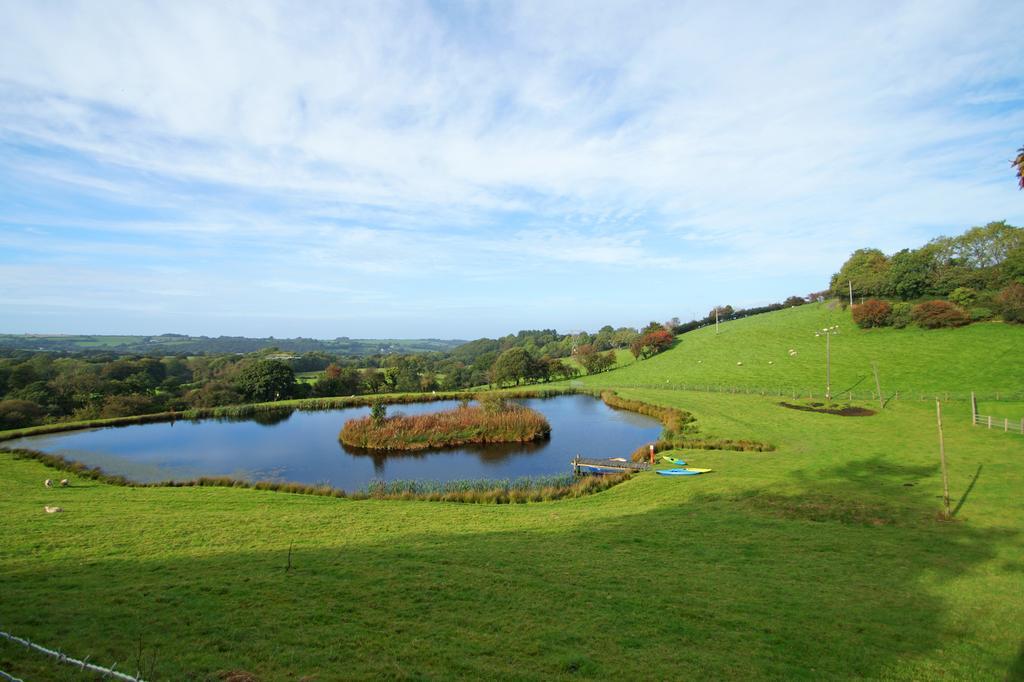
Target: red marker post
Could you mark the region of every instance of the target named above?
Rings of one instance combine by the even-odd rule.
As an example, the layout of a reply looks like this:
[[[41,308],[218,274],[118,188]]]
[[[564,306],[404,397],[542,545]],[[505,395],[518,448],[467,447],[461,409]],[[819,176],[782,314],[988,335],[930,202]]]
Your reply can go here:
[[[653,466],[655,463],[655,448],[654,444],[650,444],[649,448],[650,456],[650,464]]]

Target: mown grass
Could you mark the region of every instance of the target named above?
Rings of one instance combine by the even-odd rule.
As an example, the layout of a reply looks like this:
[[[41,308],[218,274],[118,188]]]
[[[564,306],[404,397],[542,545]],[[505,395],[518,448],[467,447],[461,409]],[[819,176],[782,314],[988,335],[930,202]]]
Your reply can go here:
[[[490,406],[461,405],[451,410],[418,415],[396,415],[380,419],[370,416],[347,420],[338,436],[342,443],[354,447],[377,450],[412,450],[487,443],[531,442],[549,436],[551,428],[545,417],[537,411],[513,403]]]
[[[1024,504],[1024,438],[972,426],[967,402],[943,405],[953,521],[939,520],[942,492],[933,401],[892,401],[877,415],[854,418],[784,409],[775,397],[621,387],[644,377],[654,359],[603,375],[622,398],[692,414],[700,439],[769,442],[775,451],[677,450],[692,466],[713,468],[711,475],[673,480],[645,472],[598,494],[541,504],[475,505],[370,499],[361,501],[225,487],[156,488],[108,485],[76,476],[65,490],[41,486],[54,472],[39,462],[0,455],[0,628],[124,670],[156,653],[155,679],[214,679],[218,670],[249,670],[264,680],[311,678],[662,679],[1020,679],[1024,674]],[[0,642],[0,668],[25,679],[83,679],[10,644]],[[950,391],[996,381],[947,370]],[[682,367],[687,343],[663,356]],[[42,512],[49,503],[65,508],[59,515]]]

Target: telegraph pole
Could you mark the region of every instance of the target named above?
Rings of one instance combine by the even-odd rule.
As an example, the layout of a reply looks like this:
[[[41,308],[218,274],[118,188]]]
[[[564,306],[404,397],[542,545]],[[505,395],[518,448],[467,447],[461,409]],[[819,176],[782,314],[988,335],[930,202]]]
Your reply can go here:
[[[849,302],[851,307],[853,306],[854,302],[853,297],[852,284],[852,280],[849,280]]]
[[[716,332],[716,336],[719,332],[719,306],[716,305],[715,310],[715,318]]]
[[[838,325],[834,325],[815,333],[815,337],[825,335],[826,339],[826,387],[825,396],[826,400],[831,400],[831,385],[830,362],[830,339],[833,334],[837,334],[839,330]]]

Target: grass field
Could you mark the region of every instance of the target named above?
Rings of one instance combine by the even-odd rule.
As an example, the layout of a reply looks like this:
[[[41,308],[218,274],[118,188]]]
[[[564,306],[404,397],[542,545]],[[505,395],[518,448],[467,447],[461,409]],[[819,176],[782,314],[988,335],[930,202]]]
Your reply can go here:
[[[590,497],[537,504],[487,505],[336,499],[227,488],[122,488],[77,479],[69,489],[46,490],[40,482],[55,473],[40,464],[0,455],[0,628],[122,670],[148,669],[155,653],[152,679],[217,679],[217,671],[248,670],[262,680],[362,678],[633,679],[1024,679],[1024,437],[971,426],[967,402],[945,404],[945,438],[954,520],[939,521],[942,492],[933,401],[893,401],[876,416],[848,418],[783,409],[777,398],[661,389],[657,379],[689,380],[690,355],[699,348],[730,383],[744,378],[724,349],[715,356],[705,330],[682,337],[678,347],[659,357],[588,379],[584,383],[652,386],[619,390],[623,397],[682,408],[696,415],[701,434],[772,442],[776,452],[686,452],[690,465],[715,469],[711,474],[679,480],[647,474]],[[900,370],[894,358],[877,359],[897,377],[950,390],[1008,388],[1014,377],[933,365],[931,345],[919,350],[892,331],[889,341],[922,376]],[[773,316],[794,333],[825,310],[784,311],[729,324],[736,352],[746,347],[749,359],[768,356],[757,344],[792,346],[770,323]],[[0,641],[0,669],[26,679],[89,679]],[[1020,330],[987,325],[970,332],[991,345],[1011,348]],[[811,380],[817,370],[810,360],[792,371]],[[1021,404],[986,402],[1015,415]],[[852,328],[847,348],[865,348]],[[45,504],[60,504],[66,512],[47,516]]]
[[[815,337],[815,331],[838,323],[841,332],[831,339],[832,383],[834,393],[858,392],[864,395],[875,389],[871,363],[877,363],[884,395],[891,396],[900,390],[903,396],[952,392],[963,398],[973,390],[988,396],[1012,394],[1024,399],[1024,364],[1019,361],[1024,342],[1024,325],[1009,325],[998,322],[975,324],[957,329],[924,330],[919,328],[861,330],[854,325],[848,312],[823,303],[802,306],[725,323],[716,336],[713,325],[680,336],[676,348],[623,370],[582,379],[586,382],[610,386],[662,386],[666,383],[696,386],[726,386],[805,391],[814,390],[820,398],[825,386],[825,337]]]

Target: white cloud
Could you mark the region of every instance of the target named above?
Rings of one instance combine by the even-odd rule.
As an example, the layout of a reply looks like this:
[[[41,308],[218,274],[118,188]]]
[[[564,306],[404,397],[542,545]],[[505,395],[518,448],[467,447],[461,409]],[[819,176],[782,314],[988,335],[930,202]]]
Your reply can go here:
[[[702,276],[734,270],[757,276],[790,267],[823,279],[851,249],[871,243],[892,250],[994,218],[1020,222],[1024,213],[1007,164],[1024,126],[1024,56],[1017,47],[1024,9],[1015,3],[927,2],[749,6],[606,3],[583,10],[571,3],[293,5],[285,3],[1,3],[0,12],[0,142],[19,148],[0,167],[25,182],[69,189],[127,209],[120,216],[80,216],[21,202],[0,208],[0,219],[14,225],[64,224],[132,239],[180,239],[177,249],[212,260],[245,248],[244,257],[283,270],[313,268],[327,288],[352,289],[346,272],[411,277],[442,274],[456,282],[449,295],[457,302],[467,280],[580,265],[613,269],[639,265]]]

